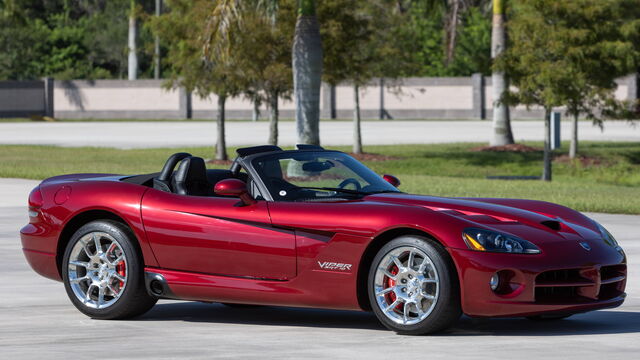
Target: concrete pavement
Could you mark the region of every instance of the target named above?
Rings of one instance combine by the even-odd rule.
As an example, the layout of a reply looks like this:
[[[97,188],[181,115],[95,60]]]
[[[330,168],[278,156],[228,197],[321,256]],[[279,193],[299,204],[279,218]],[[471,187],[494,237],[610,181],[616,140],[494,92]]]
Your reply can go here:
[[[68,146],[90,146],[128,148],[210,146],[216,141],[216,125],[212,122],[116,122],[0,123],[0,144],[32,144]],[[488,142],[492,133],[491,121],[397,121],[367,121],[362,124],[363,140],[364,145],[441,143],[458,142]],[[606,122],[604,133],[589,122],[580,122],[579,131],[581,140],[617,141],[640,141],[640,126],[632,127],[626,122],[611,122]],[[231,121],[226,123],[227,145],[234,146],[252,145],[268,143],[268,123],[264,121],[255,123],[246,121]],[[352,123],[348,121],[322,121],[320,128],[322,145],[352,145]],[[513,121],[513,129],[516,140],[543,140],[543,124],[539,121]],[[283,121],[279,123],[280,144],[286,146],[296,144],[295,122],[291,121]],[[562,122],[562,139],[569,139],[569,122]]]
[[[191,302],[161,301],[148,313],[139,319],[130,321],[101,321],[88,319],[73,307],[67,297],[62,284],[42,278],[31,270],[22,256],[18,231],[27,221],[26,201],[28,193],[39,182],[27,180],[0,179],[0,354],[3,359],[132,358],[216,358],[269,359],[273,358],[404,359],[575,359],[634,358],[640,351],[640,240],[638,236],[640,216],[589,214],[605,225],[618,239],[629,256],[628,300],[621,308],[583,314],[558,322],[533,322],[523,319],[492,319],[488,320],[463,318],[452,331],[434,336],[409,337],[396,335],[380,326],[373,314],[357,312],[267,307],[236,309],[220,305]]]

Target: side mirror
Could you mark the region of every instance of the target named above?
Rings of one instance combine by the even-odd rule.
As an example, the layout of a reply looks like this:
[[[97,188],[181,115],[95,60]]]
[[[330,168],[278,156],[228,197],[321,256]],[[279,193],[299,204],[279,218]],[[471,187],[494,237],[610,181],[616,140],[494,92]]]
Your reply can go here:
[[[214,194],[222,196],[228,196],[239,197],[241,201],[244,205],[250,205],[256,202],[248,193],[246,185],[244,182],[238,179],[232,179],[220,180],[214,187]]]
[[[383,174],[383,179],[395,187],[399,187],[401,184],[400,180],[396,177],[392,175],[386,174],[384,176]]]

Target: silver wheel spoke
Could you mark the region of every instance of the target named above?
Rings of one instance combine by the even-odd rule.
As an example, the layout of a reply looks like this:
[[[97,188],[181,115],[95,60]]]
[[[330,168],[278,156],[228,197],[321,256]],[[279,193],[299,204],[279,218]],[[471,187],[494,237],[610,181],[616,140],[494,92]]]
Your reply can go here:
[[[394,290],[393,287],[388,287],[390,288],[386,288],[376,293],[376,296],[382,296]]]
[[[409,254],[408,262],[407,263],[407,267],[410,269],[414,268],[413,267],[413,266],[415,255],[413,251],[412,250]]]
[[[97,286],[93,284],[90,284],[87,289],[86,294],[85,302],[90,301],[91,301],[91,295],[93,287]]]
[[[70,282],[73,283],[77,283],[87,280],[89,280],[89,277],[85,275],[85,276],[78,278],[70,279]]]
[[[96,254],[101,254],[103,253],[100,240],[100,236],[96,235],[98,234],[93,234],[93,236],[92,238],[95,244],[96,250]]]
[[[77,241],[72,249],[67,266],[68,282],[75,296],[87,307],[97,309],[104,309],[114,304],[120,297],[127,285],[127,277],[126,267],[122,268],[122,274],[118,274],[115,270],[115,266],[121,264],[127,264],[127,259],[120,244],[115,238],[108,233],[97,231],[86,234]],[[91,249],[95,245],[95,252]]]
[[[91,257],[96,254],[93,254],[89,251],[88,244],[89,246],[88,242],[84,242],[83,245],[83,250],[85,253],[87,257],[91,258]]]
[[[104,304],[105,288],[101,286],[99,287],[98,302],[98,307],[100,307]]]
[[[375,295],[376,306],[381,310],[385,317],[398,324],[405,325],[414,325],[428,318],[436,306],[440,291],[440,285],[438,272],[434,265],[432,260],[427,253],[419,248],[411,246],[402,246],[388,251],[382,258],[375,269],[373,288]]]
[[[408,313],[409,303],[407,302],[405,302],[403,308],[403,323],[405,323],[406,324],[409,319],[408,316],[409,315]]]
[[[384,312],[389,312],[389,311],[394,309],[400,302],[397,298],[395,301],[386,308],[385,307]]]
[[[121,255],[112,262],[111,261],[110,265],[115,266],[116,266],[121,262],[124,260],[124,255]]]
[[[87,269],[89,269],[91,265],[87,262],[75,261],[70,261],[69,264],[70,265],[78,266],[83,267]]]
[[[105,254],[108,255],[112,253],[117,247],[117,244],[114,242],[113,241],[107,250]]]
[[[385,268],[383,271],[385,276],[386,276],[391,279],[394,280],[396,279],[396,275],[394,275],[387,270]]]
[[[418,272],[423,274],[426,269],[427,264],[428,266],[428,261],[426,257],[425,257],[419,267]]]
[[[107,287],[115,298],[119,298],[120,297],[120,293],[114,289],[112,285],[107,285]]]
[[[405,267],[403,265],[398,258],[394,256],[392,259],[395,264],[398,268],[399,271]]]

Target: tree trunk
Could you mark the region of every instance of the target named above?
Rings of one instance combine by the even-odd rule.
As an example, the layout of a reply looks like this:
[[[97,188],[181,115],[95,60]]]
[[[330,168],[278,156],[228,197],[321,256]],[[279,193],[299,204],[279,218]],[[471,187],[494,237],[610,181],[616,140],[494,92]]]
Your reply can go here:
[[[457,31],[460,2],[460,0],[454,0],[451,5],[451,9],[447,15],[448,19],[447,18],[446,24],[447,24],[445,33],[446,39],[445,43],[446,49],[446,58],[445,65],[448,66],[450,65],[454,57],[454,53],[456,45],[457,37]]]
[[[578,151],[578,119],[579,115],[575,113],[572,122],[572,128],[571,139],[569,155],[571,159],[572,159],[576,158]]]
[[[218,103],[217,126],[217,137],[215,157],[216,160],[228,160],[228,157],[226,149],[225,119],[225,113],[226,95],[218,95]]]
[[[493,114],[493,125],[494,133],[489,145],[496,146],[510,144],[514,144],[510,121],[509,107],[502,100],[503,95],[509,88],[505,72],[494,70],[492,74]],[[492,48],[492,59],[496,58],[504,51],[506,44],[506,34],[504,24],[504,0],[493,0]]]
[[[135,0],[131,0],[131,8],[129,16],[128,43],[128,80],[137,80],[138,65],[137,52],[136,46],[137,34],[137,29],[136,16],[135,12],[136,4]]]
[[[157,34],[154,39],[154,79],[160,79],[161,75],[161,64],[160,43],[160,39]],[[155,14],[157,18],[161,15],[162,7],[162,0],[155,0]]]
[[[354,138],[353,149],[353,153],[358,154],[362,154],[361,124],[360,104],[359,99],[359,86],[354,84],[354,119],[353,117],[354,125],[354,132],[353,134]]]
[[[252,117],[252,121],[255,122],[259,121],[260,117],[260,109],[261,103],[260,99],[256,96],[253,100],[253,106]]]
[[[318,21],[315,12],[315,0],[300,0],[299,7],[299,14],[296,25],[292,53],[292,60],[294,83],[294,96],[296,108],[296,120],[298,139],[298,143],[319,145],[320,95],[323,53]]]
[[[551,155],[552,157],[551,148],[551,109],[546,107],[545,112],[544,127],[545,125],[544,134],[544,148],[543,167],[543,171],[542,180],[547,181],[552,181],[552,172]]]
[[[269,145],[278,145],[278,122],[279,118],[278,99],[278,93],[276,92],[270,95],[270,122]]]

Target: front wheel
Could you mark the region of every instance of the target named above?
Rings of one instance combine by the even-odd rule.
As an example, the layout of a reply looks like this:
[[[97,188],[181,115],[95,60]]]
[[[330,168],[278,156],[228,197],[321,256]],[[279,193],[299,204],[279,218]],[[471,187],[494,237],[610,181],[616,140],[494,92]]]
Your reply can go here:
[[[129,228],[121,223],[109,220],[92,221],[83,226],[75,232],[68,244],[63,258],[62,269],[63,280],[67,294],[76,308],[88,316],[98,319],[124,319],[134,317],[145,313],[156,303],[157,299],[149,295],[146,290],[144,280],[144,265],[135,245],[134,236]]]
[[[417,335],[436,332],[447,328],[455,324],[461,315],[458,281],[454,267],[445,249],[439,244],[431,239],[415,236],[400,236],[382,247],[374,259],[369,272],[368,291],[370,302],[377,317],[386,327],[400,334]]]

